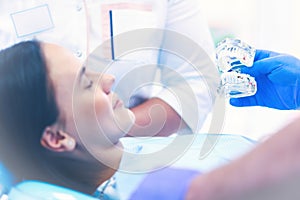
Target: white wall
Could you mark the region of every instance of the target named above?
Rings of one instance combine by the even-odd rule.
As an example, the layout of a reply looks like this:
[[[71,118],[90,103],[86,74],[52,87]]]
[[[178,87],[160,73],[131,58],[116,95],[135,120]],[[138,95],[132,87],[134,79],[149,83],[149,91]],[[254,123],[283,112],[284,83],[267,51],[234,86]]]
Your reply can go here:
[[[207,19],[209,26],[214,30],[221,34],[226,34],[230,33],[248,43],[256,48],[272,50],[291,54],[300,58],[300,1],[296,0],[198,0],[202,7],[202,10]],[[256,139],[262,138],[274,132],[287,123],[297,115],[299,111],[280,111],[272,109],[255,107],[247,108],[235,108],[229,105],[228,104],[223,132],[227,133],[242,134],[250,137]]]
[[[227,31],[231,31],[237,37],[259,48],[267,48],[272,50],[281,51],[300,57],[300,0],[225,0],[227,1],[219,0],[198,0],[202,7],[202,10],[205,15],[210,26],[213,27],[223,28]]]

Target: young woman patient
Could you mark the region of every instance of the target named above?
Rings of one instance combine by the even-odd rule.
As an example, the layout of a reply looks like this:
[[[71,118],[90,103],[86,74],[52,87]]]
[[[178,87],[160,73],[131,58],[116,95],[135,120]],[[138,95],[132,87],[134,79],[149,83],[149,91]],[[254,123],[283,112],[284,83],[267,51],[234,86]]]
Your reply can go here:
[[[16,182],[26,179],[36,179],[43,180],[79,190],[88,193],[94,192],[99,184],[110,177],[118,167],[123,152],[119,147],[119,138],[125,135],[134,123],[134,117],[131,111],[123,106],[122,101],[110,90],[114,81],[114,76],[104,74],[102,75],[89,73],[75,57],[62,47],[52,44],[41,43],[37,41],[26,41],[0,52],[0,94],[1,98],[0,105],[0,121],[1,125],[0,144],[1,160],[15,174]],[[89,151],[85,147],[84,142],[89,142]],[[104,159],[102,164],[97,159]]]

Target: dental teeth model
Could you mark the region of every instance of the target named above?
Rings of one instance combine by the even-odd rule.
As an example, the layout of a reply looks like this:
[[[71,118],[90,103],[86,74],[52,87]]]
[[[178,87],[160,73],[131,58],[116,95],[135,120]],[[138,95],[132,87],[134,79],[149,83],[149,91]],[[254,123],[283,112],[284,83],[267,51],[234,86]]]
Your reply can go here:
[[[216,63],[219,71],[221,75],[221,81],[220,85],[218,89],[218,93],[226,97],[235,98],[249,96],[251,96],[255,94],[257,90],[256,82],[254,78],[247,74],[240,73],[240,67],[242,66],[251,67],[253,64],[255,53],[255,49],[240,40],[236,39],[227,38],[218,44],[216,50]]]

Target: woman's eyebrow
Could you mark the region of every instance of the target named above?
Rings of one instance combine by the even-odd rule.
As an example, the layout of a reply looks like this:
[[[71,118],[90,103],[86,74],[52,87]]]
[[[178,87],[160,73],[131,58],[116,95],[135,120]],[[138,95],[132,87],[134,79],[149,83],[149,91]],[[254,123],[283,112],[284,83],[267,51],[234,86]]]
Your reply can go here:
[[[79,81],[77,82],[81,83],[83,75],[85,74],[86,69],[87,68],[83,65],[80,70],[79,77]]]

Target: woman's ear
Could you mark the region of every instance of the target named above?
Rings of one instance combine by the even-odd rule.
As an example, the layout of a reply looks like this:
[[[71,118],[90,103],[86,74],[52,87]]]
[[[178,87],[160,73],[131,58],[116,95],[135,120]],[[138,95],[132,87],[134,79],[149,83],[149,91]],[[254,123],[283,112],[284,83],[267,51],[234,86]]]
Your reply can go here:
[[[60,130],[56,130],[52,127],[48,127],[50,126],[46,127],[42,135],[41,140],[41,144],[46,148],[52,151],[59,152],[72,151],[75,149],[76,145],[76,140],[67,133]]]

